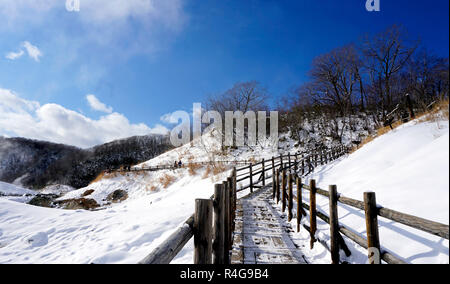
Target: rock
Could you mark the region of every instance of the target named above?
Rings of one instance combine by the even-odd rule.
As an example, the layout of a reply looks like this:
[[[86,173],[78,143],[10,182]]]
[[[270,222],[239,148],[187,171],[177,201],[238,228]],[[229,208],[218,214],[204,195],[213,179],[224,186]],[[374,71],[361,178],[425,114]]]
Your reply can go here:
[[[91,190],[86,190],[82,195],[83,197],[91,195],[94,191],[95,190],[89,189]]]
[[[59,197],[59,195],[51,194],[39,194],[34,197],[34,198],[30,200],[28,204],[35,206],[45,207],[50,208],[54,207],[54,200]]]
[[[93,199],[80,198],[78,199],[71,199],[59,201],[57,203],[61,208],[71,210],[79,210],[77,209],[91,210],[100,207],[100,205]]]
[[[116,190],[107,196],[107,200],[112,202],[115,203],[121,202],[127,199],[128,197],[128,195],[126,191],[122,190]]]

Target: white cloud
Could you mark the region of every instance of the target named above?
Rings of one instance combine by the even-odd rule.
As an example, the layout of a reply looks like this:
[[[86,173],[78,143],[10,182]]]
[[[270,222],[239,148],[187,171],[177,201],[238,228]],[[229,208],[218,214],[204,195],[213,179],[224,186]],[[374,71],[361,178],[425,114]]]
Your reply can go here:
[[[43,56],[42,55],[41,51],[35,46],[30,43],[31,42],[25,41],[22,45],[25,49],[30,57],[34,59],[37,62],[39,62],[39,57]]]
[[[30,58],[34,59],[37,62],[39,62],[39,57],[42,57],[42,53],[39,49],[39,48],[33,45],[30,42],[26,41],[22,43],[21,48],[18,52],[11,52],[6,55],[6,58],[11,60],[15,60],[21,57],[25,54],[25,50],[26,51]]]
[[[184,0],[86,0],[80,0],[80,10],[77,14],[84,22],[90,25],[94,24],[109,25],[113,23],[129,21],[131,19],[142,21],[146,23],[158,22],[168,28],[173,29],[177,29],[183,22],[185,17],[183,11],[183,6]],[[70,13],[66,8],[66,0],[41,0],[37,1],[23,0],[2,0],[0,3],[0,13],[7,22],[11,24],[23,20],[31,20],[38,21],[42,19],[42,15],[53,11]]]
[[[185,0],[81,0],[80,12],[70,12],[66,10],[65,0],[0,0],[0,34],[7,33],[36,34],[49,40],[44,43],[52,48],[52,57],[61,56],[75,58],[83,58],[83,54],[88,51],[108,49],[96,56],[100,58],[107,58],[107,60],[127,59],[138,54],[154,55],[155,53],[167,50],[167,46],[171,44],[176,36],[181,32],[188,20],[184,7]],[[63,60],[68,61],[67,57]]]
[[[86,97],[87,100],[91,108],[94,110],[107,113],[112,113],[113,109],[112,107],[108,106],[107,106],[99,100],[98,99],[95,95],[89,94]]]
[[[23,56],[25,51],[21,50],[17,52],[12,52],[8,53],[5,57],[8,59],[13,60],[15,60]]]
[[[160,117],[160,120],[165,123],[171,124],[175,124],[178,123],[179,120],[177,116],[174,115],[174,113],[167,113]]]
[[[136,135],[145,135],[153,133],[158,134],[163,134],[169,132],[164,126],[158,125],[154,128],[150,128],[143,123],[133,124],[123,115],[118,113],[112,113],[95,120],[75,111],[67,109],[60,105],[54,104],[46,104],[41,106],[38,102],[31,101],[21,98],[12,91],[4,89],[0,89],[0,135],[17,136],[54,142],[67,144],[85,148],[115,140]]]

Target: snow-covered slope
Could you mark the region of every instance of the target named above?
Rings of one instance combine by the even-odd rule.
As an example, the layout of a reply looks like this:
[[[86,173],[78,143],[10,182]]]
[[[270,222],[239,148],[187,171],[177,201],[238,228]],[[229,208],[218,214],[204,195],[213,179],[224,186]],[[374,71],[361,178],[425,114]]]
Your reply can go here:
[[[175,229],[194,212],[194,199],[199,198],[208,198],[214,193],[211,178],[203,179],[200,175],[195,177],[184,176],[166,189],[152,193],[144,194],[138,198],[132,198],[105,210],[95,211],[78,210],[74,211],[36,207],[7,200],[0,198],[0,263],[136,263],[149,253]],[[179,256],[190,252],[189,248]],[[186,261],[191,261],[193,257],[189,256]]]
[[[95,199],[99,204],[106,206],[104,210],[96,211],[78,210],[74,211],[36,207],[0,197],[0,263],[136,263],[148,254],[193,213],[195,198],[209,198],[213,193],[214,183],[222,180],[229,174],[229,170],[215,176],[205,175],[207,168],[200,168],[193,174],[187,169],[168,170],[141,174],[132,173],[112,175],[99,180],[84,188],[67,193],[62,199],[79,198],[89,189],[94,190],[87,198]],[[337,184],[340,194],[362,200],[363,191],[376,191],[378,202],[385,207],[448,224],[449,206],[449,124],[445,122],[421,123],[411,122],[373,141],[354,153],[323,167],[319,167],[311,177],[316,179],[319,187],[325,188],[330,184]],[[449,263],[448,241],[380,218],[382,246],[409,262],[418,263]],[[277,154],[268,147],[264,149],[238,149],[226,157],[220,157],[212,148],[203,146],[195,147],[189,144],[168,152],[137,166],[172,164],[175,160],[194,161],[268,158]],[[340,222],[365,236],[364,213],[342,205],[339,209]],[[311,262],[329,262],[330,256],[317,245],[313,251],[304,250]],[[128,199],[120,203],[107,205],[105,198],[117,189],[128,191]],[[358,263],[368,260],[365,251],[347,240],[354,254],[346,261]],[[192,242],[175,259],[175,263],[192,263]],[[328,239],[329,226],[320,222],[318,235],[323,241]],[[293,236],[296,242],[310,242],[304,230]],[[28,192],[0,183],[4,191],[24,194]],[[319,196],[318,201],[321,210],[328,213],[328,200]],[[164,186],[166,179],[171,180]],[[309,198],[304,194],[305,202]]]
[[[344,196],[362,200],[364,191],[376,191],[377,203],[385,207],[449,225],[449,121],[427,122],[420,123],[416,120],[408,123],[384,135],[377,138],[349,156],[317,169],[307,180],[314,178],[320,188],[328,189],[328,185],[335,184],[338,188],[338,192]],[[379,223],[381,244],[385,248],[409,262],[416,263],[449,263],[449,245],[448,241],[414,229],[380,218]],[[345,206],[339,206],[340,222],[364,236],[366,231],[364,220],[364,212]],[[355,249],[354,257],[350,261],[359,262],[367,259],[363,250]],[[318,196],[319,208],[324,212],[328,212],[328,199]],[[319,232],[323,239],[328,239],[328,225],[322,225]],[[304,197],[309,203],[308,196]],[[352,243],[349,239],[347,243]]]
[[[28,195],[34,195],[35,193],[34,191],[27,189],[11,184],[3,182],[0,182],[0,197],[1,195],[10,196],[18,196],[30,194]]]
[[[95,199],[101,206],[106,204],[105,198],[114,191],[120,189],[128,192],[128,199],[120,203],[108,205],[105,210],[93,211],[78,210],[74,211],[36,207],[12,201],[5,198],[0,198],[0,263],[136,263],[149,253],[194,212],[195,198],[208,198],[213,194],[214,183],[223,180],[229,173],[229,169],[215,175],[210,173],[206,175],[207,168],[196,169],[194,173],[183,167],[183,169],[158,171],[159,172],[117,174],[103,178],[87,187],[67,193],[62,199],[80,198],[89,189],[94,190],[87,198]],[[190,243],[174,262],[192,262],[192,244]],[[172,162],[171,151],[147,162],[152,165]],[[182,149],[189,155],[194,155],[196,150],[188,145]],[[13,186],[7,185],[8,193]]]
[[[134,167],[139,169],[139,168],[151,166],[172,165],[176,162],[182,161],[182,163],[197,162],[226,161],[234,161],[259,160],[263,158],[269,159],[270,157],[279,155],[279,151],[273,147],[273,143],[269,139],[265,142],[259,144],[253,147],[241,147],[237,149],[229,149],[222,152],[221,145],[221,138],[216,137],[216,130],[212,130],[192,142],[171,150],[155,158]],[[290,153],[295,151],[289,147]],[[287,146],[284,141],[281,146]],[[200,141],[197,143],[193,142]]]

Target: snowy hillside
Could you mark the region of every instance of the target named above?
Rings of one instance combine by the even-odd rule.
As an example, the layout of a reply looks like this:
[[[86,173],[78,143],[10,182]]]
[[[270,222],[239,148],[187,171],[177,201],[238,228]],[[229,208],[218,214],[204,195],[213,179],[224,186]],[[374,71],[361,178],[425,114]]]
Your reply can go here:
[[[87,190],[94,191],[87,198],[93,199],[100,205],[107,205],[106,209],[97,211],[51,209],[32,206],[12,201],[7,198],[0,198],[0,263],[137,263],[149,253],[194,212],[194,202],[196,198],[209,198],[213,193],[214,183],[223,180],[230,172],[225,168],[221,168],[221,174],[205,167],[191,171],[187,168],[154,172],[140,173],[113,174],[97,181],[87,187],[67,193],[61,200],[82,197]],[[127,191],[129,197],[121,203],[110,203],[106,201],[107,196],[118,189]],[[168,163],[172,161],[172,150],[146,163],[151,164]],[[191,262],[192,243],[180,255],[174,262]],[[3,192],[13,192],[14,186],[5,184]],[[185,146],[184,153],[191,155],[189,146]],[[29,191],[20,191],[21,195]]]
[[[316,179],[317,185],[323,189],[328,189],[328,185],[335,184],[340,194],[363,201],[363,193],[367,191],[377,192],[377,203],[384,207],[449,225],[449,121],[427,122],[420,123],[416,120],[408,123],[374,140],[349,156],[317,169],[308,179]],[[388,220],[379,218],[381,246],[408,262],[415,263],[449,263],[449,245],[448,241]],[[364,236],[366,231],[364,217],[364,213],[341,204],[339,210],[340,222]],[[359,263],[367,261],[366,252],[354,245],[353,256],[347,261]],[[328,212],[328,199],[318,195],[318,207],[324,212]],[[322,223],[319,229],[319,235],[323,239],[328,239],[329,226]],[[330,256],[326,256],[323,260],[328,261]],[[305,201],[310,202],[306,193]],[[353,244],[349,239],[346,244]]]
[[[60,200],[86,198],[94,200],[100,206],[97,211],[52,209],[31,206],[10,197],[0,197],[0,263],[137,263],[166,238],[193,213],[195,198],[209,198],[213,193],[214,183],[221,181],[229,174],[230,168],[224,167],[216,169],[205,166],[198,168],[186,168],[153,172],[135,172],[106,174],[85,188],[67,192]],[[448,121],[418,123],[414,121],[404,125],[376,139],[352,154],[317,169],[310,178],[315,178],[319,187],[326,189],[329,184],[337,184],[339,193],[362,201],[364,191],[376,191],[379,204],[389,208],[447,224],[449,220],[449,126]],[[447,241],[380,218],[382,246],[411,263],[449,263],[449,245]],[[171,165],[175,161],[242,160],[268,158],[278,154],[269,147],[256,149],[237,149],[225,156],[219,155],[213,139],[206,138],[206,144],[197,147],[189,144],[165,153],[136,167]],[[340,222],[365,236],[364,213],[342,205],[339,209]],[[330,258],[327,251],[318,245],[311,251],[305,248],[304,253],[311,263],[328,263]],[[348,240],[353,255],[345,261],[353,263],[367,262],[366,251]],[[7,195],[25,195],[33,192],[0,182],[0,191]],[[192,263],[192,240],[173,262],[175,263]],[[125,201],[114,203],[107,198],[118,189],[128,192]],[[321,240],[328,240],[329,226],[319,222],[318,235]],[[304,229],[300,234],[293,234],[294,243],[309,242],[309,237]],[[318,196],[318,208],[328,213],[328,200]],[[288,139],[282,146],[297,151]],[[309,202],[307,194],[304,194],[304,201]]]
[[[2,182],[0,182],[0,196],[4,195],[5,196],[20,196],[30,194],[30,195],[34,195],[35,193],[34,191],[26,189],[23,188],[15,185]]]
[[[0,181],[12,183],[35,189],[41,189],[49,185],[61,184],[79,188],[87,185],[102,171],[109,168],[117,168],[123,165],[133,164],[147,160],[156,156],[171,148],[166,136],[150,135],[146,136],[137,136],[114,141],[87,149],[81,149],[71,146],[21,138],[4,138],[0,136]]]

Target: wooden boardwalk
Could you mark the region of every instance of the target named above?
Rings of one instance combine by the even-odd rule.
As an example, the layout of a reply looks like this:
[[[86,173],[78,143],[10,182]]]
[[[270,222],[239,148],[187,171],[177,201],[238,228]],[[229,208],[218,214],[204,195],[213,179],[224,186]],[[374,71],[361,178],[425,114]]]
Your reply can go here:
[[[287,221],[287,216],[278,210],[272,198],[272,186],[267,186],[246,197],[239,199],[237,203],[236,222],[231,262],[233,264],[301,264],[306,263],[303,259],[301,252],[293,243],[289,235],[293,231],[291,226]]]

